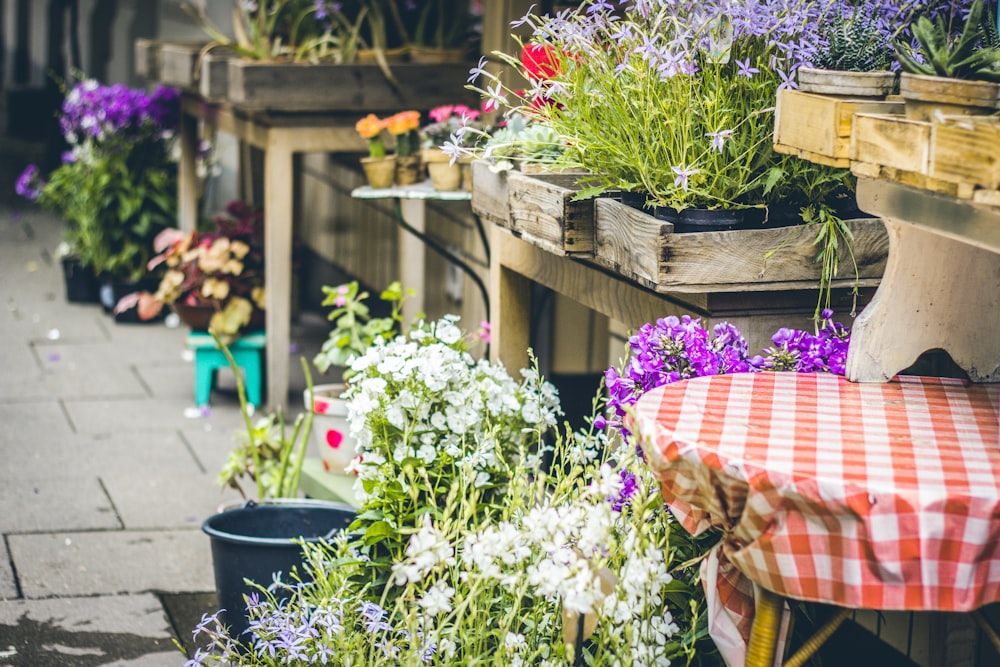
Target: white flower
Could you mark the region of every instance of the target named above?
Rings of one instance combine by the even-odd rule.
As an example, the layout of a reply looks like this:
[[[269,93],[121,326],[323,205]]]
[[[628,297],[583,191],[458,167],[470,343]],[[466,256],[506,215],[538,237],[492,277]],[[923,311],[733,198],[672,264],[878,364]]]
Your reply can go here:
[[[489,473],[482,471],[477,473],[474,485],[475,488],[480,488],[485,486],[490,483],[491,477]]]
[[[525,637],[521,634],[517,633],[507,632],[504,639],[504,646],[505,652],[509,655],[514,655],[524,651],[527,647],[527,643]]]
[[[435,615],[444,613],[448,613],[452,610],[451,600],[455,593],[455,590],[446,584],[442,579],[431,586],[424,595],[417,603],[430,614]]]
[[[426,465],[430,465],[436,458],[436,450],[431,444],[422,445],[417,452],[417,457],[421,459]]]

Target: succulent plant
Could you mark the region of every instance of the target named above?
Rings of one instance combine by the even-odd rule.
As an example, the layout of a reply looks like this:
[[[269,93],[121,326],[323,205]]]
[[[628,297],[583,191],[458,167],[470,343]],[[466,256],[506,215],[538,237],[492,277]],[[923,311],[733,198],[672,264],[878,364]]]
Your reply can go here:
[[[898,43],[896,50],[897,58],[903,70],[912,73],[960,79],[1000,82],[1000,40],[996,39],[995,13],[991,11],[984,12],[982,0],[975,0],[959,35],[952,34],[948,18],[941,14],[932,20],[925,15],[920,16],[913,26],[912,31],[917,44],[916,48],[909,44]]]
[[[813,58],[813,67],[827,69],[866,72],[888,70],[893,60],[894,54],[890,41],[873,16],[871,5],[864,4],[848,7],[836,7],[825,19],[821,29],[824,41]]]

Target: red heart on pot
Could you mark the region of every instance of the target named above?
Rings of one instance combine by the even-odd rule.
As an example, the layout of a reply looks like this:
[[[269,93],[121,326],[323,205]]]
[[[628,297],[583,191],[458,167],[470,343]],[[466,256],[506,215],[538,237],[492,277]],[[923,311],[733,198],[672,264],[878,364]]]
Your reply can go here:
[[[339,448],[343,440],[343,435],[340,431],[333,429],[329,429],[326,434],[326,441],[329,446],[334,449]]]
[[[326,414],[329,408],[329,403],[325,401],[318,399],[314,399],[314,412],[321,414]]]

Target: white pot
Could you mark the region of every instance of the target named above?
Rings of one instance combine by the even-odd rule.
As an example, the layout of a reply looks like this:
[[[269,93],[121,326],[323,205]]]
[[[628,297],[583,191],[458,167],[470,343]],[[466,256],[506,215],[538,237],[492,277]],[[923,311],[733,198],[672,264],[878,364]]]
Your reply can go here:
[[[347,402],[339,397],[346,390],[342,383],[318,385],[313,387],[313,400],[310,406],[308,390],[303,391],[305,408],[313,411],[313,422],[310,439],[315,443],[311,446],[319,455],[325,470],[332,473],[344,474],[347,467],[356,454],[355,440],[350,436],[347,418]]]

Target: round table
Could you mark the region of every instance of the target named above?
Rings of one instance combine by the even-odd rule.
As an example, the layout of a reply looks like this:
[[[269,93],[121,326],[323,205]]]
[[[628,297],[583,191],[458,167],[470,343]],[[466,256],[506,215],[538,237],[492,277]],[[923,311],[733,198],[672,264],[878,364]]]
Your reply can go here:
[[[853,383],[833,374],[750,373],[693,378],[651,390],[639,400],[629,426],[641,438],[649,465],[660,482],[663,496],[680,523],[694,535],[716,525],[726,536],[702,564],[713,637],[731,664],[739,664],[753,632],[773,632],[754,624],[754,590],[773,607],[776,596],[831,604],[851,609],[970,611],[1000,599],[1000,444],[998,421],[998,385],[971,384],[949,379],[900,376],[890,383]],[[766,664],[775,649],[769,638],[751,644],[746,664]]]

